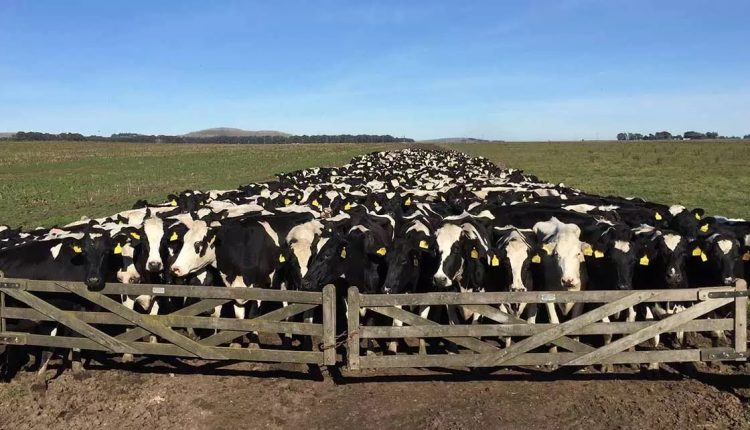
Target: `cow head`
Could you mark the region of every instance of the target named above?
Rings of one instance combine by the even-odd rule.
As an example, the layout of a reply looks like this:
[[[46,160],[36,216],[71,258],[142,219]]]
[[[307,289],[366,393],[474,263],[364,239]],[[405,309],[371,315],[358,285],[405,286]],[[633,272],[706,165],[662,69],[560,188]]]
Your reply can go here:
[[[465,278],[473,286],[482,285],[486,263],[487,253],[489,249],[487,239],[478,226],[469,222],[461,224],[445,223],[435,233],[438,255],[440,263],[436,272],[433,277],[433,282],[437,287],[445,289],[454,287]]]
[[[687,286],[687,275],[685,270],[685,266],[687,254],[688,243],[687,239],[680,235],[673,232],[664,232],[666,233],[657,234],[654,239],[655,240],[657,253],[656,258],[657,265],[662,271],[666,285],[670,288],[683,288]]]
[[[114,245],[109,233],[103,230],[92,230],[87,231],[81,239],[69,238],[63,239],[63,245],[72,249],[75,254],[79,254],[83,258],[84,266],[84,282],[89,290],[95,291],[99,291],[103,289],[109,276],[109,271],[112,264]]]
[[[216,258],[215,249],[216,229],[217,225],[209,225],[206,221],[200,220],[194,220],[184,223],[186,228],[183,228],[178,225],[171,227],[168,231],[168,241],[173,235],[173,233],[179,237],[179,230],[185,231],[180,240],[182,244],[171,266],[171,271],[174,276],[182,277],[200,270],[215,262]]]
[[[539,251],[535,245],[534,237],[518,230],[514,229],[495,229],[495,247],[491,250],[489,255],[490,267],[501,272],[505,281],[501,287],[505,290],[516,292],[528,291],[533,290],[533,283],[531,270],[534,258],[538,258]]]
[[[704,239],[698,239],[690,243],[687,250],[689,257],[696,265],[706,265],[711,278],[711,282],[717,282],[723,285],[729,286],[733,286],[738,276],[742,274],[741,260],[742,261],[740,242],[733,235],[718,233],[710,236]]]
[[[560,287],[569,290],[580,290],[583,286],[583,273],[582,268],[585,261],[584,250],[587,245],[580,241],[581,230],[577,225],[563,223],[554,217],[549,221],[536,223],[533,227],[545,255],[546,269],[557,276],[552,279],[560,279]]]
[[[302,290],[309,291],[320,291],[325,285],[330,284],[339,279],[344,272],[344,265],[352,252],[347,247],[347,243],[342,235],[334,233],[332,236],[323,236],[318,240],[314,254],[309,260],[310,261],[307,272],[302,279]]]

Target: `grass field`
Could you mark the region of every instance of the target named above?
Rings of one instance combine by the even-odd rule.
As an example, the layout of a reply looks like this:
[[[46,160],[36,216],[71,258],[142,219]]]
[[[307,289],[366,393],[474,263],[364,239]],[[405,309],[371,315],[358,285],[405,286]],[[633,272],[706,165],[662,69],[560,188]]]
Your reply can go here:
[[[275,173],[309,167],[344,164],[354,155],[396,147],[392,145],[198,145],[136,144],[52,142],[0,142],[0,223],[28,228],[66,223],[86,215],[92,217],[106,216],[131,207],[137,199],[144,198],[155,201],[162,201],[168,193],[189,189],[226,189],[250,182],[271,179]]]
[[[141,198],[158,201],[169,193],[186,189],[223,189],[254,181],[271,179],[274,173],[315,166],[344,164],[354,155],[377,150],[394,149],[394,145],[229,145],[103,144],[59,142],[0,142],[0,223],[29,228],[66,223],[85,215],[93,217],[108,215],[131,207],[134,201]],[[750,218],[750,142],[734,141],[698,142],[639,142],[631,143],[597,142],[467,144],[447,146],[475,155],[482,155],[504,165],[524,169],[547,181],[560,182],[597,194],[635,195],[659,202],[705,208],[708,212]]]
[[[668,141],[619,143],[615,142],[573,142],[473,144],[447,145],[448,147],[475,155],[483,155],[494,161],[535,174],[544,180],[556,183],[561,182],[588,192],[606,195],[639,196],[652,201],[669,204],[682,204],[689,207],[702,207],[712,214],[746,218],[750,217],[750,140],[735,141],[721,140],[717,141]]]

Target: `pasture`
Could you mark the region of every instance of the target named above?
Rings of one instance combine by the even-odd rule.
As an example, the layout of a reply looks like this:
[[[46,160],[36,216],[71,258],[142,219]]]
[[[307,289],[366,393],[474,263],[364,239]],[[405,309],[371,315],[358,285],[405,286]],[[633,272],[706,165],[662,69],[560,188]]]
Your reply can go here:
[[[688,207],[702,207],[709,214],[746,218],[750,216],[750,176],[747,171],[750,161],[750,140],[705,140],[701,141],[577,142],[525,142],[445,145],[450,148],[471,154],[484,156],[495,162],[532,173],[549,182],[565,184],[592,193],[605,195],[636,196],[664,204],[681,204]]]
[[[397,147],[393,145],[338,144],[334,145],[203,145],[57,142],[0,142],[0,224],[30,228],[62,224],[76,220],[85,215],[91,217],[105,216],[129,208],[138,199],[163,200],[168,193],[189,189],[224,189],[255,181],[272,179],[275,173],[317,166],[341,165],[351,159],[354,155]]]

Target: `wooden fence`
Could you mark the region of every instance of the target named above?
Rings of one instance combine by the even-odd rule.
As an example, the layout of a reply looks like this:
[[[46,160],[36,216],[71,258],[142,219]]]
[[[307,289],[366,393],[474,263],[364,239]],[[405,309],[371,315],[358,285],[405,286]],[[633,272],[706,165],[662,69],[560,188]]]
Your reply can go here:
[[[13,345],[30,345],[100,351],[119,354],[176,356],[218,360],[246,360],[266,362],[282,362],[336,365],[335,336],[335,292],[333,286],[327,286],[321,293],[244,288],[206,287],[201,286],[108,284],[101,292],[88,291],[83,283],[73,282],[42,281],[2,278],[0,282],[0,344]],[[310,336],[321,340],[312,351],[283,349],[275,347],[249,348],[233,348],[226,345],[251,332]],[[222,318],[202,315],[235,300],[256,300],[285,303],[274,310],[250,319]],[[169,313],[160,315],[147,315],[124,307],[120,298],[122,294],[132,296],[142,295],[173,298],[187,304]],[[34,333],[32,327],[42,321],[56,321],[74,333],[68,336]],[[289,318],[322,307],[322,323],[288,322]],[[84,303],[82,307],[71,308],[58,305],[73,302]],[[185,332],[175,329],[190,329],[205,336],[189,336]],[[157,343],[148,342],[150,336],[156,336]]]
[[[352,288],[348,291],[348,369],[353,370],[369,368],[406,367],[489,367],[519,365],[582,366],[597,364],[612,364],[741,360],[747,357],[747,287],[745,281],[739,280],[735,287],[717,287],[698,289],[613,291],[466,293],[436,293],[397,295],[365,295]],[[729,332],[732,346],[718,348],[651,349],[641,344],[657,335],[673,332],[717,332]],[[409,347],[406,353],[362,355],[361,341],[371,339],[390,340],[408,338],[440,338],[460,348],[458,354],[430,353],[421,347],[418,352]],[[570,303],[583,303],[587,308],[578,316],[558,324],[531,324],[502,309],[499,305],[510,303],[538,303],[540,315],[547,306]],[[443,308],[447,305],[457,306],[482,315],[490,324],[444,325],[405,309],[428,306]],[[606,318],[642,304],[667,303],[673,310],[675,302],[685,306],[680,311],[662,315],[661,319],[625,322],[601,322]],[[360,312],[363,308],[388,318],[390,325],[368,326],[360,323]],[[706,314],[733,303],[731,316],[709,318]],[[612,335],[616,339],[608,343],[602,341],[604,335]],[[546,352],[549,346],[559,347],[562,352]],[[501,340],[510,336],[514,340],[509,346]],[[400,321],[404,326],[392,324],[393,319]],[[593,340],[589,343],[581,342],[584,338]]]

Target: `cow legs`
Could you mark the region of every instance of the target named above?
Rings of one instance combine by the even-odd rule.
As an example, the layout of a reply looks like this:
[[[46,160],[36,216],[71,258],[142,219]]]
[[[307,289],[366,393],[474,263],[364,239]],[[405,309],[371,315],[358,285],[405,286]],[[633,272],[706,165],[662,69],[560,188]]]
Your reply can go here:
[[[430,310],[430,306],[420,306],[419,309],[419,314],[421,318],[426,319],[428,318]],[[426,346],[426,341],[423,337],[419,339],[419,354],[424,355],[427,353]]]
[[[649,321],[653,321],[655,319],[654,314],[652,311],[651,306],[647,306],[646,311],[645,320]],[[647,370],[652,371],[659,369],[659,362],[650,362]],[[660,342],[660,335],[656,334],[652,340],[653,348],[657,348]]]
[[[457,325],[461,322],[458,315],[458,311],[457,306],[453,305],[447,305],[447,313],[450,326],[451,325]],[[452,342],[447,345],[448,353],[450,354],[454,354],[458,353],[458,349],[457,345]]]
[[[124,307],[132,311],[133,310],[136,303],[134,299],[126,295],[122,297]],[[122,363],[132,363],[134,360],[133,354],[127,353],[123,354],[121,359]],[[132,330],[130,327],[126,331]]]
[[[556,309],[555,303],[546,303],[547,313],[548,311],[549,319],[550,323],[555,324],[560,324],[559,319],[557,314]],[[556,346],[552,346],[549,350],[552,354],[557,352],[557,348]]]
[[[151,304],[151,308],[149,312],[149,315],[153,316],[158,315],[159,309],[159,301],[155,298],[154,297]],[[153,334],[149,336],[149,342],[152,343],[157,343],[157,337]]]
[[[505,304],[501,303],[499,306],[499,310],[504,313],[508,314],[513,315],[513,312],[508,309],[505,305]],[[505,336],[504,339],[504,343],[506,348],[510,347],[512,343],[512,337],[510,336]]]
[[[260,349],[258,331],[254,331],[249,334],[249,338],[248,349]],[[250,314],[251,318],[257,317],[260,311],[261,301],[257,300],[255,301],[251,301],[251,305]]]
[[[388,351],[393,354],[397,354],[398,344],[398,340],[391,340],[388,344]],[[393,327],[401,327],[403,326],[403,322],[399,320],[395,319],[394,319],[392,323]],[[402,306],[398,305],[395,308],[402,309]]]
[[[244,304],[245,303],[235,302],[233,305],[235,316],[235,318],[239,320],[243,320],[245,319],[246,311]],[[230,347],[234,348],[238,348],[242,345],[238,342],[231,342]]]

